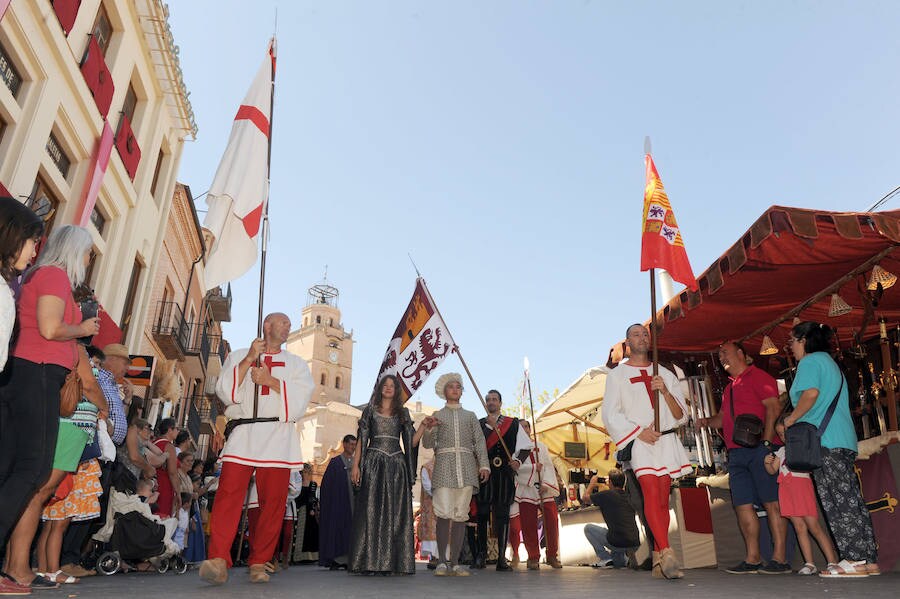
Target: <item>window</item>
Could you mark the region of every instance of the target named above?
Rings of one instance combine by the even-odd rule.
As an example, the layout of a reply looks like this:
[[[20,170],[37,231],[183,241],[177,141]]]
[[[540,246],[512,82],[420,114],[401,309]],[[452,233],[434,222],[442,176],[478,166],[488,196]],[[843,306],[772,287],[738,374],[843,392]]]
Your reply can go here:
[[[335,389],[341,390],[341,377],[339,376],[338,375],[335,379]]]
[[[102,237],[107,220],[96,206],[92,212],[90,216],[90,220],[93,225],[97,231]]]
[[[49,235],[54,222],[56,213],[60,205],[60,201],[47,184],[43,177],[39,175],[33,185],[32,190],[26,203],[30,207],[44,220],[45,226],[45,235]]]
[[[2,114],[0,114],[0,143],[2,143],[3,138],[7,128],[7,123]]]
[[[122,113],[126,116],[129,122],[133,123],[137,101],[137,96],[133,86],[130,82],[126,93],[122,109]]]
[[[324,386],[327,382],[325,373],[322,373],[320,377],[320,384]]]
[[[20,75],[13,65],[12,60],[6,52],[4,48],[0,45],[0,77],[13,96],[16,97],[21,87],[22,79]]]
[[[136,256],[133,266],[128,286],[125,303],[122,314],[121,322],[122,336],[123,341],[127,338],[138,290],[142,266]]]
[[[105,57],[109,44],[113,29],[107,12],[101,2],[92,30],[92,34],[101,50]]]
[[[318,315],[316,317],[316,322],[317,324],[321,324],[321,317],[322,316]]]
[[[164,153],[162,149],[160,149],[157,160],[151,185],[151,195],[155,198],[156,196],[158,183],[164,158]]]
[[[53,163],[58,169],[64,178],[68,176],[69,169],[71,165],[71,161],[62,148],[59,142],[53,133],[51,133],[46,144],[46,150]]]

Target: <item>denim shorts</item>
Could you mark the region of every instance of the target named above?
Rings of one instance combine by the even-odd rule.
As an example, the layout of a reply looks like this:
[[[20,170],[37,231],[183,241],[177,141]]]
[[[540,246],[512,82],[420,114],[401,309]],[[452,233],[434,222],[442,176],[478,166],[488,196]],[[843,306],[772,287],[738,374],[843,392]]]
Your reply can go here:
[[[733,507],[752,503],[761,507],[764,503],[778,502],[778,494],[777,475],[770,474],[765,470],[764,460],[769,451],[765,446],[761,445],[755,448],[737,448],[728,450],[728,461],[729,481]]]

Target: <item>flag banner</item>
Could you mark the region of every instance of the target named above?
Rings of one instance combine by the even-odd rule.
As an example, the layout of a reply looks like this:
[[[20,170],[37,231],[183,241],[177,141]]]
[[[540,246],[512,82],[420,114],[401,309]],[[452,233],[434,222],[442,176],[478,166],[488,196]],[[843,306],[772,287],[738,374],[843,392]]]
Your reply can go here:
[[[203,226],[211,232],[215,238],[208,254],[205,267],[205,286],[207,290],[238,278],[249,270],[257,260],[259,235],[268,194],[268,162],[272,96],[276,57],[274,38],[270,43],[268,53],[234,119],[230,138],[206,198],[208,210]]]
[[[418,278],[412,298],[392,337],[385,355],[376,383],[388,374],[396,375],[400,380],[405,399],[409,399],[421,386],[436,367],[453,351],[455,344],[439,314],[422,278]]]
[[[679,227],[667,195],[652,158],[650,154],[645,154],[646,184],[644,198],[642,229],[641,271],[657,268],[666,270],[674,280],[679,282],[694,290],[698,289],[697,283],[691,268]]]

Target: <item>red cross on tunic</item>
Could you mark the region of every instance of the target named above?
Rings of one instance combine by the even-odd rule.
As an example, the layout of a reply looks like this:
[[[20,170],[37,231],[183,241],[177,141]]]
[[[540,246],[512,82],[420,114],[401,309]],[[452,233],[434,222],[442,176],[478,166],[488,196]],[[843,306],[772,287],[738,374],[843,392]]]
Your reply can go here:
[[[635,377],[629,379],[632,384],[637,384],[643,382],[645,386],[650,400],[651,406],[653,405],[653,393],[651,387],[652,377],[648,373],[647,369],[640,369],[641,376]]]
[[[272,368],[275,366],[285,366],[285,362],[274,362],[272,355],[266,354],[263,359],[263,362],[271,373]],[[260,392],[261,395],[268,395],[270,392],[270,387],[263,385]]]

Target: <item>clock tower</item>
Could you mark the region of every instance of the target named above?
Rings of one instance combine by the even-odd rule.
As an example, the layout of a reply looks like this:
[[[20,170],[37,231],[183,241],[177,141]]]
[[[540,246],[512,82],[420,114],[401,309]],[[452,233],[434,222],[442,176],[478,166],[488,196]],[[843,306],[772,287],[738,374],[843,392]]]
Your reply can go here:
[[[337,306],[339,294],[338,289],[324,281],[309,288],[307,304],[302,311],[300,328],[291,332],[287,342],[287,350],[299,356],[308,362],[316,386],[308,410],[333,402],[349,404],[351,383],[353,342],[352,333],[345,330],[341,322],[341,313]]]

